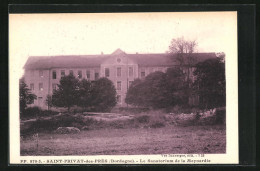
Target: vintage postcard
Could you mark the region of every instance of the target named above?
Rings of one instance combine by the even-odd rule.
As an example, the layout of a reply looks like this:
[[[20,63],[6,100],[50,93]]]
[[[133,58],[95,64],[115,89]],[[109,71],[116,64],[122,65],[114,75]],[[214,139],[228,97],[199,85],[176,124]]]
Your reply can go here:
[[[9,118],[10,164],[132,164],[136,165],[143,164],[238,164],[238,91],[237,36],[237,11],[227,12],[159,12],[127,13],[75,13],[9,14]]]

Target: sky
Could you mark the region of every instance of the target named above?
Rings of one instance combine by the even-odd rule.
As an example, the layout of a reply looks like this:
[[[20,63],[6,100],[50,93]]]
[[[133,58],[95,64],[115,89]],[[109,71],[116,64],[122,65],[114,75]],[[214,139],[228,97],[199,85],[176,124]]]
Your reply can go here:
[[[171,40],[175,38],[183,37],[188,40],[196,40],[198,44],[197,48],[197,52],[223,52],[227,54],[232,54],[231,48],[236,47],[236,35],[237,19],[236,12],[173,12],[169,13],[161,12],[155,13],[81,13],[73,14],[69,13],[65,14],[9,14],[9,60],[13,64],[12,71],[20,76],[23,76],[23,67],[29,56],[77,55],[98,54],[110,54],[118,48],[128,53],[164,53],[168,50]]]

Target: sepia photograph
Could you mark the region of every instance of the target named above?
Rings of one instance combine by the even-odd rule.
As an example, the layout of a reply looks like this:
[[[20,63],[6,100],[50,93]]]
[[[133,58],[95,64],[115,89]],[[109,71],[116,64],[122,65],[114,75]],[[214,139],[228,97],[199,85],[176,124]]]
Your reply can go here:
[[[9,14],[9,31],[10,117],[10,162],[16,164],[211,164],[238,163],[237,55],[237,12],[144,12],[142,13],[68,13],[46,14]]]

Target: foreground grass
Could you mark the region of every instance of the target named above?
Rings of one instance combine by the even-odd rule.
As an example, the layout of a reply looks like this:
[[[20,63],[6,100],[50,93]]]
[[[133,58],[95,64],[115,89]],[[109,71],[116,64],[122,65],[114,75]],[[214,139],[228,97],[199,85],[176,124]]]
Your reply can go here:
[[[162,128],[139,128],[117,129],[108,129],[96,130],[82,131],[78,134],[64,134],[42,133],[39,134],[38,143],[38,149],[36,145],[38,140],[30,139],[21,140],[21,156],[32,155],[50,155],[54,156],[65,155],[130,155],[153,154],[199,153],[203,154],[210,153],[226,153],[226,131],[224,125],[206,126],[191,126],[185,127],[170,125]]]

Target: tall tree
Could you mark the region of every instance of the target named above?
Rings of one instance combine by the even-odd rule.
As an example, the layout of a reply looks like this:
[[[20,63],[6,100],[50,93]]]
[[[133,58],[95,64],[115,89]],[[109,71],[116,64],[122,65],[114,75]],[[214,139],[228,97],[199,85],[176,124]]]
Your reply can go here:
[[[76,105],[78,101],[78,94],[79,84],[79,80],[72,75],[70,73],[70,75],[62,77],[60,80],[60,82],[58,85],[58,89],[54,91],[53,95],[52,96],[52,102],[53,106],[60,107],[67,107],[69,113],[71,107],[74,105]]]
[[[179,37],[181,38],[174,39],[173,38],[169,47],[169,52],[174,54],[174,56],[177,56],[174,59],[178,64],[183,73],[187,74],[186,75],[186,81],[188,86],[186,90],[186,95],[187,93],[189,98],[191,96],[191,92],[190,90],[192,87],[192,74],[194,70],[194,67],[196,63],[197,62],[196,57],[193,53],[194,53],[198,44],[196,40],[193,40],[189,41],[184,39],[184,37]]]
[[[176,62],[178,62],[180,69],[184,70],[186,67],[187,73],[187,78],[190,78],[190,71],[193,65],[195,64],[196,60],[192,54],[194,53],[196,48],[198,44],[196,40],[194,40],[188,41],[183,38],[185,37],[179,37],[181,38],[173,39],[172,40],[169,47],[169,52],[175,54],[176,56]],[[189,79],[186,80],[189,81]]]
[[[145,87],[141,84],[143,83],[141,79],[135,79],[129,88],[126,95],[125,101],[127,104],[131,104],[137,106],[144,106],[144,97]]]
[[[189,90],[188,84],[186,81],[185,75],[182,70],[178,67],[174,67],[172,68],[168,68],[166,72],[166,76],[168,84],[168,89],[169,93],[171,96],[171,100],[172,106],[177,105],[186,105],[188,104]]]
[[[79,93],[78,105],[84,108],[85,108],[85,110],[89,107],[91,107],[92,103],[91,105],[92,100],[91,95],[91,86],[92,88],[91,82],[85,79],[84,79],[79,82],[79,86],[78,95]]]
[[[117,104],[116,95],[116,90],[112,81],[106,78],[101,78],[97,80],[92,82],[91,95],[91,100],[92,105],[96,111],[109,111]]]
[[[144,95],[145,99],[144,104],[155,109],[160,108],[164,108],[168,107],[171,103],[171,98],[169,95],[168,83],[167,78],[165,73],[158,71],[148,75],[145,79],[143,83]]]
[[[20,109],[20,113],[23,114],[28,104],[32,104],[33,102],[37,97],[35,94],[33,94],[24,81],[23,77],[22,79],[19,80],[19,95]]]
[[[171,107],[175,105],[180,105],[184,104],[187,100],[185,102],[185,94],[186,90],[184,89],[185,85],[185,78],[183,73],[180,69],[176,68],[169,68],[166,73],[160,72],[158,71],[150,74],[143,80],[135,80],[130,87],[127,93],[125,102],[136,106],[151,107],[155,109],[160,108],[166,108]]]
[[[197,78],[193,85],[194,89],[197,93],[199,95],[201,107],[206,108],[210,108],[214,107],[225,106],[226,100],[226,92],[225,71],[225,63],[223,62],[223,58],[215,58],[213,59],[209,59],[203,62],[201,62],[196,65],[196,69],[194,72],[194,74]]]

